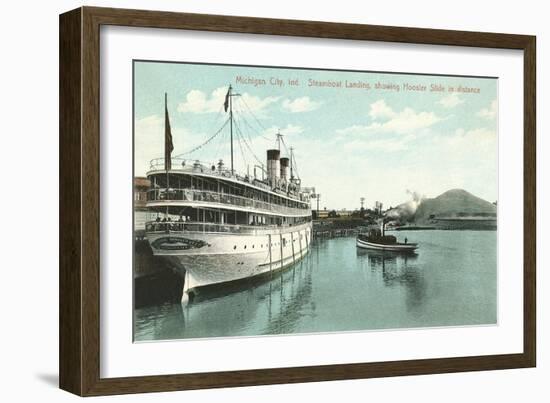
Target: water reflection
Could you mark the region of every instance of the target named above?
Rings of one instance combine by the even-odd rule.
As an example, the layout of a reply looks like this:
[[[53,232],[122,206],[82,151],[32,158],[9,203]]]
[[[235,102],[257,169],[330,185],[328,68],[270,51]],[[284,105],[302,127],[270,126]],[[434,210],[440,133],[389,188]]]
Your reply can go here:
[[[311,300],[312,286],[312,275],[313,260],[308,256],[283,272],[252,281],[236,282],[229,287],[214,287],[200,291],[188,305],[167,303],[160,306],[141,309],[136,316],[136,332],[140,334],[140,340],[149,339],[160,339],[214,337],[234,336],[254,332],[258,334],[271,334],[292,333],[297,323],[305,316],[313,314],[315,307]],[[151,333],[144,332],[145,328],[154,329]]]
[[[366,260],[367,266],[372,273],[380,273],[382,278],[383,284],[388,287],[402,287],[406,292],[405,300],[408,310],[413,311],[421,307],[424,301],[426,294],[426,283],[423,272],[418,263],[418,253],[414,252],[407,252],[381,251],[362,249],[357,248],[357,257],[361,260]]]
[[[301,264],[297,264],[298,267],[293,268],[290,278],[285,284],[283,275],[280,280],[278,293],[269,293],[268,325],[262,330],[262,334],[284,334],[293,333],[296,326],[304,316],[314,316],[315,306],[311,299],[312,293],[312,263],[311,259],[307,259]],[[274,306],[278,306],[277,311],[272,310]],[[278,302],[273,300],[278,298]],[[270,283],[270,288],[273,287]]]
[[[416,254],[407,254],[357,249],[353,238],[320,239],[313,242],[310,253],[301,261],[284,272],[260,280],[236,283],[228,287],[219,287],[201,291],[192,302],[183,308],[179,302],[136,308],[135,313],[135,340],[151,340],[246,336],[349,331],[376,329],[393,329],[432,326],[487,324],[496,323],[496,233],[485,231],[416,231],[408,236],[422,245]]]

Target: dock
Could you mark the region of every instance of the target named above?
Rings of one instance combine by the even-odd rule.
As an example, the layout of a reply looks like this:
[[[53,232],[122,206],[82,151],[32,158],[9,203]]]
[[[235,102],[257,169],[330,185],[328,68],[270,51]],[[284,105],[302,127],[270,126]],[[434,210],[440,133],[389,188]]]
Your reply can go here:
[[[313,239],[320,238],[330,238],[341,237],[356,236],[359,232],[359,230],[354,228],[347,229],[323,229],[313,230]]]

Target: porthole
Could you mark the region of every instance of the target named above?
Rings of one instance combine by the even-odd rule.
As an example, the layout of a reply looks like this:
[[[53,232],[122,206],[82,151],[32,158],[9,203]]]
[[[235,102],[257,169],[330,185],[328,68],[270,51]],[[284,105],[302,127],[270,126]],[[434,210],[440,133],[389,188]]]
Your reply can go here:
[[[238,246],[234,245],[233,249],[236,249],[237,247]]]
[[[248,248],[247,247],[247,245],[244,245],[244,249]]]

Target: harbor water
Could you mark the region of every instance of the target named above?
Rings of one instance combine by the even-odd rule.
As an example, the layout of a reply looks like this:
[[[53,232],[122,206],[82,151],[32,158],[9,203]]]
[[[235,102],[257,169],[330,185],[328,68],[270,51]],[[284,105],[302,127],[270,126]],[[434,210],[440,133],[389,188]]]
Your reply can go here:
[[[215,288],[200,294],[190,303],[168,302],[137,308],[134,313],[135,341],[331,332],[450,326],[491,325],[497,323],[497,231],[450,231],[427,230],[423,231],[403,231],[394,233],[400,241],[407,237],[409,242],[418,242],[419,248],[414,256],[356,249],[354,236],[314,240],[310,254],[301,261],[281,274],[259,281]]]

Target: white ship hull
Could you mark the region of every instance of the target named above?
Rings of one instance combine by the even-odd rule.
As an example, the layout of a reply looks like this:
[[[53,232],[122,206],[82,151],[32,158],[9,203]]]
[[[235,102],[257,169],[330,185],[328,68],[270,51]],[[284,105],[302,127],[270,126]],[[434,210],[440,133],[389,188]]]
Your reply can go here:
[[[302,259],[309,252],[311,241],[311,222],[295,226],[265,229],[260,228],[252,234],[219,233],[207,232],[190,232],[148,233],[147,237],[154,255],[163,257],[170,261],[181,275],[185,276],[184,293],[188,293],[209,285],[221,284],[253,277],[281,270]]]
[[[418,248],[417,244],[412,243],[408,244],[382,244],[370,242],[357,238],[356,243],[357,247],[365,249],[379,250],[383,251],[400,252],[413,252]]]

